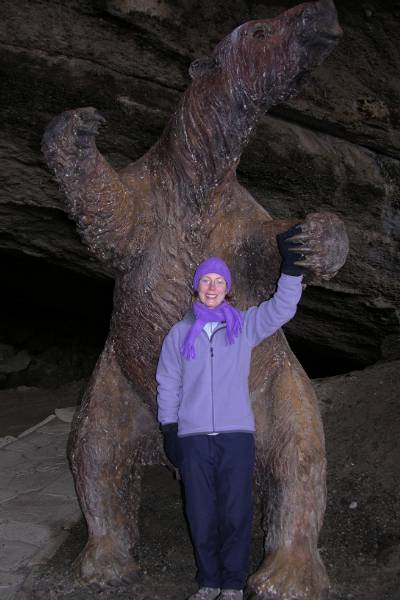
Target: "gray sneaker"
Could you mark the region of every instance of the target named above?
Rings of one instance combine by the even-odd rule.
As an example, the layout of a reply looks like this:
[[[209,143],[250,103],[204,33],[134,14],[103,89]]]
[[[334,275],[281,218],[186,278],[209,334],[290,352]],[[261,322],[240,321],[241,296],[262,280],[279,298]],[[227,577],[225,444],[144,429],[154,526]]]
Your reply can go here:
[[[214,600],[218,597],[219,597],[220,592],[220,588],[201,587],[198,591],[198,592],[188,598],[188,600]]]
[[[219,597],[219,600],[242,600],[243,598],[243,592],[242,590],[230,589],[223,589]]]

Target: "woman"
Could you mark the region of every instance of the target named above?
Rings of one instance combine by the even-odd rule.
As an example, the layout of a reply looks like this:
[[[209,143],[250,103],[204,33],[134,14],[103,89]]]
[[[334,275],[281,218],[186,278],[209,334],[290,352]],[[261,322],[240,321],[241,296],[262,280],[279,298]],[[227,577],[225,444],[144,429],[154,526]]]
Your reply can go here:
[[[255,424],[249,396],[248,381],[252,349],[294,316],[302,291],[302,268],[296,264],[303,256],[290,238],[301,230],[298,226],[277,237],[283,261],[277,291],[271,299],[242,313],[226,300],[232,285],[229,268],[223,260],[213,256],[199,264],[194,276],[193,287],[199,297],[187,315],[171,328],[164,341],[157,370],[158,394],[158,416],[164,436],[167,456],[180,469],[185,492],[186,511],[197,561],[199,590],[188,600],[241,600],[246,579],[250,550],[252,518],[252,480],[255,454],[254,443]]]

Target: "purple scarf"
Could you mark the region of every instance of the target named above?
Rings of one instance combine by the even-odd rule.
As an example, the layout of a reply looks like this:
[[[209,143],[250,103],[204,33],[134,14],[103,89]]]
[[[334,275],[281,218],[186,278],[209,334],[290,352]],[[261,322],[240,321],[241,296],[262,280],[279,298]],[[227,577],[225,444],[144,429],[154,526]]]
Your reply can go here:
[[[196,319],[192,326],[186,335],[181,348],[181,354],[187,360],[194,359],[196,355],[195,353],[194,344],[197,337],[201,332],[205,324],[209,322],[226,322],[226,344],[234,344],[235,338],[239,336],[243,325],[243,317],[240,311],[225,301],[221,303],[218,307],[211,309],[197,300],[191,305]]]

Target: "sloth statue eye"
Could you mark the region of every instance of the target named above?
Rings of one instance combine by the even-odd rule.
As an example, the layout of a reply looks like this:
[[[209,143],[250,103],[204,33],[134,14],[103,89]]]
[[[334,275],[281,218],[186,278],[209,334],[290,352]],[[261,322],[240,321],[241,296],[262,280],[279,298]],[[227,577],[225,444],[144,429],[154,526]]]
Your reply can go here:
[[[268,38],[271,33],[271,29],[266,26],[262,26],[264,27],[257,27],[253,33],[253,37],[259,40],[264,40]]]

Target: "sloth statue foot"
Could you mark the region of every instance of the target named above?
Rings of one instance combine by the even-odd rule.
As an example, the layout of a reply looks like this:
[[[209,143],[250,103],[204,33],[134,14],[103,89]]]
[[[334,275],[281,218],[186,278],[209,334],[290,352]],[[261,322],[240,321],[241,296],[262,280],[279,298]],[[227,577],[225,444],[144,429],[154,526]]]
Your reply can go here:
[[[303,547],[291,548],[280,548],[265,559],[258,570],[249,579],[248,585],[251,600],[328,600],[328,579],[322,562],[317,554],[311,552],[307,545]]]
[[[93,585],[97,587],[104,588],[110,586],[117,586],[129,583],[138,577],[139,568],[137,563],[129,552],[125,549],[119,548],[115,539],[105,536],[101,538],[91,538],[81,553],[74,562],[74,567],[78,578],[84,585]]]

